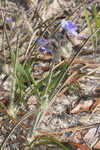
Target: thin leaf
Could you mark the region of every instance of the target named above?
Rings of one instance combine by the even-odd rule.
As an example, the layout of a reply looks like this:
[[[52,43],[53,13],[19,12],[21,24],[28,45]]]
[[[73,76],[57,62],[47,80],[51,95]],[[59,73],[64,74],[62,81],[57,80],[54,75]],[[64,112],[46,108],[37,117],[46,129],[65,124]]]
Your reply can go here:
[[[53,82],[52,82],[49,87],[49,90],[52,86],[53,90],[49,97],[50,101],[55,95],[55,90],[56,92],[57,88],[59,85],[64,76],[65,73],[67,69],[67,65],[66,62],[65,62],[61,69],[59,74],[56,78],[53,84]]]
[[[96,31],[99,27],[99,20],[97,16],[97,13],[96,6],[95,4],[93,8],[94,12],[94,17],[95,25]],[[96,32],[96,48],[97,46],[98,39],[99,33],[100,32]]]
[[[19,63],[18,62],[16,68],[17,66],[17,71],[20,72],[20,73],[23,77],[25,80],[26,81],[29,83],[30,82],[28,78],[27,74],[24,69],[22,65]]]
[[[27,83],[30,88],[32,92],[33,95],[36,91],[37,90],[33,88],[30,80],[29,79],[28,73],[24,70],[23,66],[19,63],[17,65],[17,72],[21,73],[20,74],[20,76],[22,76]],[[32,79],[32,81],[35,87],[37,88],[35,82],[36,81]]]
[[[50,1],[46,0],[46,9],[48,9],[49,3],[49,2]]]
[[[91,35],[93,34],[93,30],[92,27],[88,14],[88,12],[85,5],[84,6],[84,12],[86,21]],[[94,49],[96,46],[96,45],[94,37],[91,37],[91,39]]]
[[[41,136],[37,138],[38,140],[42,139],[43,140],[47,140],[43,142],[49,143],[47,142],[51,142],[51,144],[57,144],[58,145],[65,150],[68,150],[68,148],[63,144],[57,140],[52,138],[52,137]]]

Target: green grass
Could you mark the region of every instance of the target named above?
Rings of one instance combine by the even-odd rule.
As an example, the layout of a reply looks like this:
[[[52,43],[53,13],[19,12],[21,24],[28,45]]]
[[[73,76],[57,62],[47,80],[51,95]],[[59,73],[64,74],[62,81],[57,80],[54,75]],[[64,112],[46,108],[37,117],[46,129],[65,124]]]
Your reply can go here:
[[[93,22],[95,23],[95,30],[98,30],[100,27],[100,14],[98,17],[97,8],[96,10],[96,5],[94,5],[93,8],[93,14],[94,18]],[[91,35],[93,34],[93,30],[92,23],[89,17],[88,12],[85,5],[84,4],[84,9],[85,19],[88,27]],[[95,50],[96,46],[97,48],[98,42],[99,32],[96,32],[96,37],[94,36],[91,38],[92,44]]]

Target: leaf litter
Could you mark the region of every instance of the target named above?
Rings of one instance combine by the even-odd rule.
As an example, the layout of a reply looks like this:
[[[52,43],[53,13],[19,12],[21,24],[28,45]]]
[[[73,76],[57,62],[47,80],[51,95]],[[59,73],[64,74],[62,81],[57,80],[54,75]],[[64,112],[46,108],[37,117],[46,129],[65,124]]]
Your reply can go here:
[[[100,86],[100,78],[99,67],[100,63],[99,52],[99,45],[95,53],[95,59],[94,61],[93,48],[90,41],[89,41],[78,58],[74,61],[72,67],[68,70],[69,77],[65,78],[65,87],[57,97],[53,105],[48,110],[38,130],[38,134],[46,136],[46,135],[51,136],[56,135],[55,138],[62,142],[68,143],[73,145],[84,150],[89,149],[95,147],[99,140],[100,134],[99,128],[100,120],[100,91],[98,90]],[[41,9],[44,9],[39,6],[38,12],[41,18],[45,20],[50,17],[58,15],[58,23],[59,21],[59,17],[63,17],[65,15],[62,10],[62,6],[65,11],[69,13],[69,14],[73,12],[80,3],[79,1],[74,1],[67,2],[64,0],[60,3],[60,1],[54,0],[54,2],[51,2],[50,6],[46,11],[46,7],[41,15]],[[33,5],[34,1],[30,1],[31,5],[29,3],[27,4],[30,8],[26,11],[22,4],[23,13],[28,12],[26,15],[27,16],[29,12],[31,17],[27,19],[27,23],[23,21],[23,16],[19,10],[17,5],[20,3],[8,1],[8,12],[11,11],[15,11],[8,14],[7,21],[10,14],[12,18],[15,12],[22,17],[16,27],[19,31],[22,26],[23,30],[20,37],[23,42],[25,36],[24,36],[28,29],[29,34],[28,35],[30,39],[32,32],[33,34],[32,26],[35,24],[32,24],[32,18],[36,22],[32,15],[33,15],[31,11],[34,10]],[[0,109],[1,115],[0,114],[1,122],[0,120],[1,126],[1,138],[3,139],[7,134],[14,124],[16,124],[23,114],[24,113],[30,110],[37,111],[37,101],[36,103],[37,96],[28,99],[27,103],[27,107],[20,111],[18,116],[13,123],[13,119],[6,117],[5,112],[5,108],[0,105]],[[34,116],[30,116],[30,119],[28,119],[22,124],[21,128],[16,130],[14,134],[16,141],[12,136],[11,140],[12,142],[8,141],[7,144],[8,148],[11,147],[15,148],[14,144],[18,143],[16,147],[27,149],[27,144],[23,144],[26,142],[26,135],[28,138],[28,131],[30,127],[31,129],[32,123],[32,117],[34,120]],[[37,79],[38,83],[44,75],[45,77],[50,67],[50,63],[52,58],[47,51],[43,54],[39,54],[38,58],[33,65],[33,76]],[[4,97],[0,99],[0,103],[8,105],[9,97],[9,89],[12,78],[10,74],[8,76],[4,71],[4,62],[1,62],[2,65],[1,70],[1,74],[3,74],[4,83],[1,85],[3,86],[5,95],[0,90],[0,94]],[[83,12],[83,7],[81,6],[72,16],[73,22],[77,25],[79,25],[80,34],[85,34],[85,33],[89,34],[88,28],[87,28],[85,23],[84,18],[81,17]],[[83,43],[83,39],[77,39],[71,35],[69,38],[69,42],[75,42],[70,46],[73,46],[73,51],[71,54],[76,52],[76,47],[74,46],[79,46]],[[13,23],[9,24],[8,21],[8,34],[13,33],[10,40],[12,47],[15,48],[15,41],[17,40],[16,35],[13,31]],[[24,45],[20,52],[20,60],[24,61],[27,57],[23,54],[28,44],[28,40],[27,42],[22,44]],[[56,63],[55,70],[59,68],[63,63],[63,58],[68,63],[70,62],[70,58],[65,58],[62,55],[62,61],[59,57],[59,63]],[[92,8],[93,4],[90,0],[90,6],[88,1],[87,6],[90,12],[91,19],[93,17],[91,13]],[[83,134],[78,141],[78,144],[75,136],[78,132]],[[10,64],[9,54],[6,51],[6,57],[8,57],[6,64]],[[0,50],[0,56],[2,61],[4,61],[3,53]],[[23,141],[22,148],[20,145],[21,142],[19,141],[18,136]],[[34,59],[35,52],[32,51],[32,59]],[[100,12],[100,5],[97,1],[98,9]],[[47,65],[47,69],[39,66]],[[88,51],[93,52],[87,55],[87,50]],[[30,95],[27,91],[26,96],[27,97]],[[0,83],[2,83],[2,79],[0,76]],[[76,12],[80,10],[80,15]],[[52,31],[52,27],[54,29],[56,28],[52,26],[51,30],[48,32]],[[2,5],[2,9],[6,9]],[[12,10],[12,4],[14,6]],[[3,28],[0,28],[1,32]],[[37,36],[35,33],[35,39]],[[16,96],[16,102],[17,100],[17,94]],[[23,137],[20,137],[22,133]],[[6,119],[9,120],[7,123]],[[58,5],[53,5],[56,3]],[[51,28],[49,26],[48,30]],[[43,31],[38,31],[37,33]],[[2,122],[5,121],[5,124]],[[75,15],[77,16],[75,19]],[[1,23],[1,27],[3,26]],[[7,83],[9,86],[8,88]],[[45,25],[48,26],[48,24]]]

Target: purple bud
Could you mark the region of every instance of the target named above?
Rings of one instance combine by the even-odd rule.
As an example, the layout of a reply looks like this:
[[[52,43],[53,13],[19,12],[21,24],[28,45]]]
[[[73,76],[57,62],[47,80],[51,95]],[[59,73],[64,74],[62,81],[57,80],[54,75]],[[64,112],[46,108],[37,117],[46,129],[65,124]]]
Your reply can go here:
[[[40,47],[39,50],[42,54],[46,49],[45,47]]]
[[[66,31],[73,35],[77,37],[83,37],[77,33],[76,28],[77,28],[76,25],[69,21],[66,21],[64,18],[61,22],[61,27],[66,30],[68,30]]]
[[[45,38],[42,38],[42,40],[38,40],[39,50],[41,53],[45,52],[45,50],[46,50],[51,53],[53,58],[54,58],[54,54],[52,50],[52,49],[47,47],[48,42],[47,41]]]

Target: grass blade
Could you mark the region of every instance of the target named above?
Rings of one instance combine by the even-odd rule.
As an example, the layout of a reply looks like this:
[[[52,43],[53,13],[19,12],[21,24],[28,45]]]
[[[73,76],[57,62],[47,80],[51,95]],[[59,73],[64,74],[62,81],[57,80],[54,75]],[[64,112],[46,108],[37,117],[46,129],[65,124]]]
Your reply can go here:
[[[65,150],[68,150],[68,148],[63,144],[59,141],[51,137],[41,136],[39,137],[35,140],[39,139],[37,140],[41,140],[41,139],[46,141],[43,141],[44,145],[45,144],[49,143],[58,145]],[[35,145],[38,146],[40,144]]]
[[[89,17],[88,12],[85,5],[84,6],[84,12],[86,21],[91,35],[93,34],[93,30]],[[96,47],[96,43],[94,37],[92,35],[91,39],[94,49]]]
[[[97,15],[97,11],[96,6],[95,4],[93,8],[94,12],[94,16],[95,26],[96,31],[100,26],[100,21],[99,23],[100,19],[100,15],[98,19]],[[96,32],[96,48],[98,43],[99,32]]]

